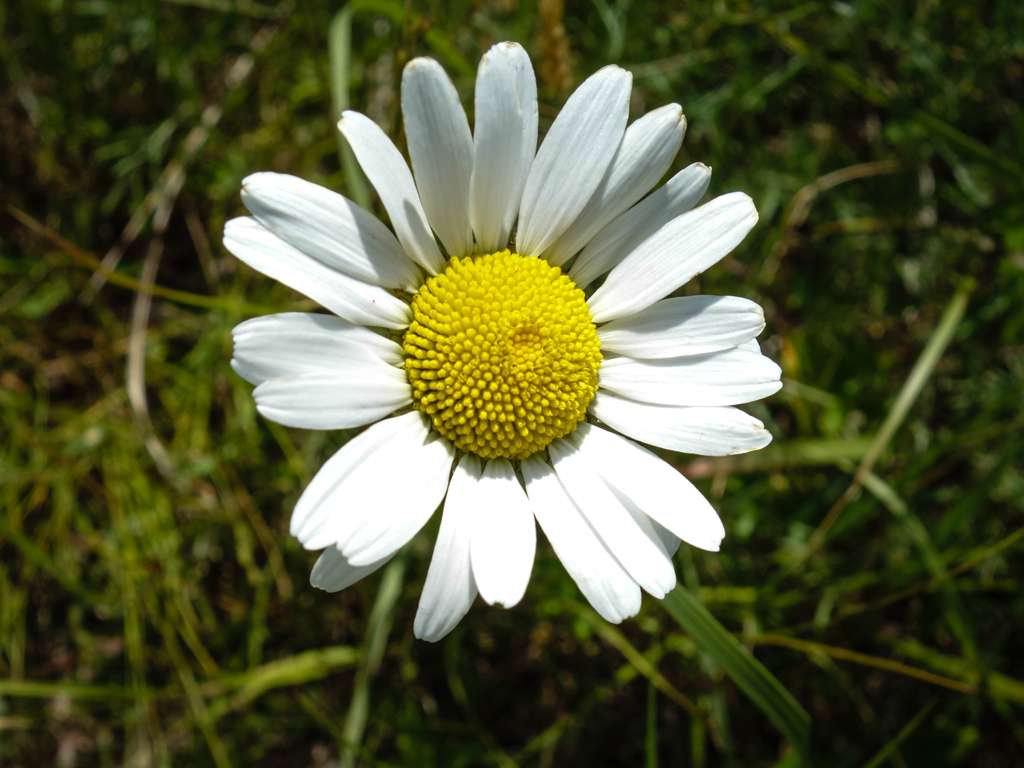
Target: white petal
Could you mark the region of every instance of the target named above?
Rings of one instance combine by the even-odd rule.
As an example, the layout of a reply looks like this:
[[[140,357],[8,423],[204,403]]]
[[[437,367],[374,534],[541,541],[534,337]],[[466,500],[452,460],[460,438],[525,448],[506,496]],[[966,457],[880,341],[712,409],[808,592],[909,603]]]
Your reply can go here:
[[[615,489],[611,488],[612,492],[621,503],[628,509],[629,513],[648,539],[671,560],[679,549],[681,539],[640,510],[631,499]]]
[[[445,500],[439,532],[414,621],[414,636],[434,643],[448,634],[468,612],[477,594],[477,589],[472,570],[470,552],[473,519],[480,507],[476,496],[481,470],[479,459],[467,453],[458,463],[451,479]]]
[[[591,412],[604,423],[616,430],[645,443],[674,451],[711,456],[721,456],[739,454],[763,448],[771,442],[771,435],[759,420],[734,407],[693,407],[656,405],[629,400],[605,391],[599,391],[590,407]]]
[[[572,224],[599,185],[621,142],[628,114],[628,105],[632,75],[617,66],[606,66],[587,79],[569,98],[551,126],[534,159],[523,193],[516,242],[518,252],[524,255],[540,255]]]
[[[362,524],[354,528],[337,543],[342,552],[356,565],[372,562],[395,551],[407,543],[426,523],[444,498],[455,453],[450,443],[442,438],[432,437],[411,456],[409,463],[392,465],[386,481],[392,485],[408,485],[407,489],[391,490],[378,486],[369,490]],[[395,474],[396,467],[402,467],[401,476],[396,479]]]
[[[420,271],[404,252],[391,231],[374,216],[343,196],[323,187],[289,175],[265,172],[249,175],[242,182],[242,200],[253,215],[262,225],[292,246],[335,270],[372,285],[415,291],[422,279]]]
[[[467,119],[454,86],[439,63],[429,58],[420,57],[412,60],[404,68],[401,87],[401,103],[406,136],[417,188],[429,221],[450,255],[461,256],[471,252],[473,243],[469,220],[469,187],[473,164],[473,143]]]
[[[345,500],[337,491],[346,482],[364,476],[362,485],[371,485],[375,478],[388,487],[384,480],[394,473],[394,462],[405,460],[416,452],[428,435],[429,425],[419,412],[415,411],[373,425],[347,442],[323,465],[306,488],[296,504],[291,520],[290,533],[309,549],[318,548],[315,541],[326,540],[320,547],[330,546],[337,537],[333,535],[342,514],[331,514],[340,501]],[[352,516],[354,512],[348,511],[345,515]]]
[[[756,303],[739,297],[701,295],[664,299],[635,314],[620,318],[600,327],[598,331],[603,351],[642,359],[675,357],[712,352],[736,346],[757,336],[765,327],[763,310]]]
[[[774,362],[760,354],[737,347],[720,352],[683,357],[644,361],[623,357],[603,360],[599,375],[600,387],[636,401],[666,405],[712,406],[741,404],[766,397],[781,389],[781,370]]]
[[[703,196],[710,182],[711,169],[701,163],[694,163],[679,172],[648,197],[614,219],[589,242],[574,262],[569,272],[574,281],[583,288],[611,269],[623,258],[664,225],[681,214],[693,208]]]
[[[503,459],[495,459],[488,462],[477,486],[471,547],[472,569],[480,595],[489,604],[498,604],[509,609],[517,604],[525,593],[534,560],[536,544],[536,530],[532,512],[526,495],[508,461]]]
[[[443,498],[453,457],[452,448],[444,440],[430,440],[428,421],[419,412],[415,411],[373,425],[342,447],[320,470],[300,497],[292,517],[291,531],[306,548],[313,549],[336,545],[353,565],[366,565],[393,553],[420,529]]]
[[[597,469],[603,480],[620,496],[676,536],[696,547],[716,552],[725,534],[724,528],[717,514],[700,492],[677,470],[654,454],[625,438],[584,422],[577,428],[572,440],[577,446],[582,459]]]
[[[291,377],[303,373],[339,371],[336,361],[355,358],[370,359],[392,364],[399,364],[403,360],[401,346],[368,328],[352,324],[333,315],[305,313],[282,313],[250,319],[236,326],[232,332],[234,345],[231,365],[238,374],[251,383],[258,384],[269,379]]]
[[[310,584],[314,587],[332,593],[343,590],[376,571],[391,559],[390,556],[379,561],[365,566],[353,566],[348,561],[336,548],[332,547],[323,551],[315,563],[310,576]]]
[[[646,114],[628,127],[617,152],[598,187],[574,222],[545,253],[545,258],[554,265],[560,265],[577,253],[608,223],[647,194],[668,170],[682,143],[686,122],[679,104],[669,104]]]
[[[250,217],[231,219],[225,226],[224,245],[235,256],[254,269],[309,297],[344,319],[357,324],[398,329],[408,326],[410,311],[408,305],[382,288],[362,282],[334,270],[290,246]]]
[[[551,467],[539,458],[533,457],[522,462],[521,466],[530,503],[538,522],[566,570],[595,610],[606,620],[616,624],[637,614],[641,605],[641,592],[638,586],[608,550],[569,497]]]
[[[338,123],[338,128],[346,138],[362,169],[376,190],[388,214],[397,237],[408,255],[431,275],[444,269],[444,260],[432,233],[408,166],[399,151],[383,131],[371,120],[358,112],[345,111]]]
[[[713,265],[738,245],[757,221],[757,212],[750,198],[742,193],[731,193],[716,198],[696,209],[680,216],[665,225],[625,257],[611,272],[603,285],[593,294],[588,302],[595,322],[602,323],[640,311],[668,295],[690,279]]]
[[[651,518],[646,518],[650,524],[652,529],[660,540],[663,547],[668,557],[672,558],[678,550],[680,545],[681,540],[676,536]]]
[[[338,358],[333,363],[335,371],[307,373],[287,378],[270,379],[258,385],[253,392],[258,411],[267,419],[291,427],[310,429],[342,429],[362,426],[378,420],[411,403],[411,390],[404,374],[401,370],[380,361],[352,358]]]
[[[491,47],[483,57],[477,72],[475,95],[474,157],[470,189],[469,213],[479,252],[492,252],[507,246],[527,176],[536,151],[538,128],[538,109],[534,71],[526,51],[518,43],[504,42]]]
[[[674,587],[676,582],[674,567],[660,544],[653,541],[633,517],[628,509],[599,476],[597,467],[588,462],[574,445],[565,439],[558,439],[549,446],[549,451],[556,474],[564,489],[611,553],[639,586],[654,596],[660,599]]]
[[[633,519],[647,538],[671,561],[678,549],[681,540],[670,531],[659,524],[640,509],[633,500],[612,488],[612,492],[626,508]]]

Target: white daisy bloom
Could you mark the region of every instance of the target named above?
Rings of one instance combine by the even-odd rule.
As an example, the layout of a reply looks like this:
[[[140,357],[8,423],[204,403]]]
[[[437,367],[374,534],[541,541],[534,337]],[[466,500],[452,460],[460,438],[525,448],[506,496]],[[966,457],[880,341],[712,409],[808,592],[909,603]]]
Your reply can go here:
[[[306,548],[323,550],[312,571],[311,584],[335,593],[380,568],[442,507],[440,528],[414,623],[415,636],[434,642],[453,630],[479,594],[487,603],[511,608],[523,598],[536,554],[536,520],[581,592],[604,618],[615,623],[638,613],[642,589],[660,599],[676,582],[672,558],[680,542],[717,552],[725,530],[715,510],[683,475],[639,442],[673,451],[719,456],[759,449],[772,439],[762,423],[734,406],[768,396],[780,388],[780,367],[762,355],[754,338],[765,328],[761,307],[741,297],[668,296],[735,248],[758,219],[752,200],[742,193],[729,193],[697,206],[709,183],[710,168],[693,163],[652,193],[681,146],[686,123],[678,104],[657,109],[627,125],[631,75],[615,65],[598,70],[571,95],[538,147],[537,85],[527,52],[512,42],[489,49],[478,68],[472,132],[453,85],[437,61],[419,57],[403,72],[401,103],[412,168],[381,129],[360,113],[347,111],[338,124],[388,214],[392,228],[339,194],[290,176],[259,172],[243,180],[242,198],[252,215],[227,222],[224,246],[246,264],[315,300],[333,314],[284,313],[249,320],[235,328],[233,368],[252,384],[259,413],[283,425],[317,430],[366,427],[325,463],[296,503],[290,530]]]

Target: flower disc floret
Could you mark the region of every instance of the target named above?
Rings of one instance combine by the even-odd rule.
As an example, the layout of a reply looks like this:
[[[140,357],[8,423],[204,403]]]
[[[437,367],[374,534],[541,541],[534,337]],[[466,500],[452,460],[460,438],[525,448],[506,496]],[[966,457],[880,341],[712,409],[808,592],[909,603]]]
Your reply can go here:
[[[504,251],[450,260],[445,271],[427,280],[412,299],[412,322],[404,337],[405,366],[415,405],[430,417],[437,431],[463,450],[484,458],[522,459],[546,447],[550,442],[571,432],[583,418],[597,390],[601,354],[598,336],[582,291],[560,269],[539,258]]]

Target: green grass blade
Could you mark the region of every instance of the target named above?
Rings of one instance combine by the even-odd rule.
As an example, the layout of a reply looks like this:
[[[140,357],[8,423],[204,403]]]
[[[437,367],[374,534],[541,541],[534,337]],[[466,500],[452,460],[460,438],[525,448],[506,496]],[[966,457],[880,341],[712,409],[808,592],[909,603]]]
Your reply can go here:
[[[686,588],[680,585],[665,597],[661,604],[684,630],[691,636],[703,652],[715,660],[737,685],[799,752],[806,754],[809,745],[810,719],[807,713],[781,683],[728,632]]]
[[[617,627],[602,620],[585,608],[579,615],[589,622],[599,637],[622,654],[638,673],[645,677],[652,685],[694,717],[700,717],[701,713],[696,704],[674,686],[657,668],[655,663],[653,663],[640,652]]]
[[[332,120],[338,120],[342,112],[350,106],[349,85],[351,78],[352,44],[351,33],[353,11],[350,5],[335,14],[328,28],[329,78],[333,109]],[[336,140],[347,192],[354,201],[364,208],[368,208],[371,203],[367,183],[351,150],[340,131],[336,131]]]
[[[370,683],[380,667],[403,582],[405,564],[403,558],[396,558],[385,569],[373,608],[369,617],[360,666],[357,670],[353,693],[343,728],[343,749],[340,762],[342,768],[353,768],[357,764],[363,735],[369,715],[370,693]]]
[[[935,708],[936,700],[931,700],[901,729],[899,733],[886,743],[863,768],[879,768],[887,762],[896,752],[904,741],[912,735],[917,728],[931,712]]]
[[[648,682],[647,691],[645,737],[645,768],[658,768],[658,761],[657,746],[658,742],[657,725],[657,690],[653,683]]]
[[[899,653],[945,675],[955,676],[966,682],[967,686],[984,686],[989,696],[994,700],[999,700],[1017,704],[1024,704],[1024,682],[1002,673],[990,671],[982,678],[972,661],[936,651],[913,639],[897,641],[893,647]]]
[[[943,558],[935,547],[927,526],[888,483],[870,471],[864,478],[864,487],[877,498],[904,527],[909,538],[919,550],[923,562],[937,584],[943,599],[950,629],[960,642],[967,656],[973,661],[977,661],[977,644],[962,611],[960,596],[955,581],[951,579]]]
[[[860,461],[851,483],[825,516],[809,540],[807,550],[799,562],[803,562],[811,554],[821,547],[828,533],[848,504],[857,494],[867,475],[873,471],[875,465],[889,447],[890,443],[929,380],[943,354],[950,343],[965,313],[970,296],[977,284],[972,277],[962,280],[957,291],[946,307],[941,319],[900,390],[883,423],[873,438],[870,445]]]
[[[325,648],[307,651],[267,663],[238,675],[227,676],[204,685],[203,688],[236,688],[236,692],[210,704],[211,716],[216,719],[232,711],[246,706],[265,693],[279,688],[302,685],[321,679],[339,670],[353,666],[360,660],[360,650],[347,646],[332,646]]]
[[[961,284],[946,308],[939,323],[900,390],[894,403],[858,468],[858,474],[867,474],[887,448],[926,384],[930,379],[938,363],[953,337],[965,313],[970,296],[976,285],[972,279],[965,279]]]

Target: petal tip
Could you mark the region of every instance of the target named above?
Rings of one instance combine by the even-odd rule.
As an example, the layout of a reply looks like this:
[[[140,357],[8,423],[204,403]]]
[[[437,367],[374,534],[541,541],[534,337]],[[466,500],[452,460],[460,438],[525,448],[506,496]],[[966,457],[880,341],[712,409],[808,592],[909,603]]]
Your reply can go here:
[[[409,61],[403,69],[403,78],[407,75],[414,75],[421,71],[429,70],[438,71],[443,71],[443,69],[437,61],[429,57],[422,56],[418,56]]]
[[[746,192],[734,192],[733,194],[737,205],[741,206],[747,210],[745,215],[749,217],[753,216],[753,223],[756,223],[758,219],[758,213],[753,199]]]
[[[633,76],[631,71],[627,70],[620,66],[615,64],[608,64],[597,70],[592,77],[597,75],[610,76],[623,79],[627,82],[631,84]]]
[[[354,110],[347,109],[342,111],[341,115],[336,124],[338,130],[344,132],[346,121],[350,124],[361,114]]]
[[[489,605],[507,609],[511,609],[521,602],[525,594],[525,588],[523,592],[517,595],[509,594],[494,594],[492,591],[489,595],[480,590],[479,596]]]
[[[243,195],[247,190],[247,188],[259,185],[266,177],[276,175],[271,172],[261,171],[257,171],[244,177],[241,182],[241,188]]]
[[[223,236],[226,240],[233,232],[237,232],[238,229],[249,225],[246,222],[250,219],[248,217],[236,217],[228,220],[224,225],[224,232]]]
[[[229,363],[230,366],[233,371],[242,378],[245,379],[241,372],[243,366],[241,362],[236,358],[232,357]]]
[[[514,41],[504,41],[493,44],[485,53],[482,58],[482,63],[487,63],[493,56],[525,54],[525,51],[520,44]]]
[[[439,631],[434,628],[417,626],[414,622],[413,634],[415,639],[428,643],[435,644],[447,636],[448,632],[444,631]]]

